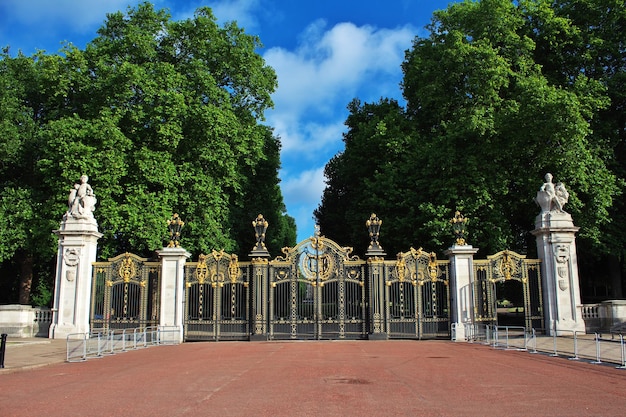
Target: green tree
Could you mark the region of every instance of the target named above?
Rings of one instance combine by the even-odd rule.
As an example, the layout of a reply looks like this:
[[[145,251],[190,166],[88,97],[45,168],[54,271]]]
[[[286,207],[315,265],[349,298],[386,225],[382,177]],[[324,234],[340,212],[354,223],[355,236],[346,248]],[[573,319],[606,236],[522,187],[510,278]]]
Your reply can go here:
[[[603,226],[609,223],[608,210],[618,190],[615,177],[607,168],[597,148],[589,143],[590,119],[609,103],[601,84],[581,73],[572,78],[570,88],[552,83],[535,60],[535,43],[529,34],[534,31],[525,24],[536,19],[523,13],[533,1],[515,3],[501,0],[484,0],[479,2],[464,2],[435,13],[429,38],[417,38],[403,65],[405,76],[403,84],[408,113],[424,138],[430,156],[425,166],[428,172],[438,173],[427,185],[432,201],[451,211],[457,206],[476,219],[474,240],[487,250],[509,247],[525,250],[532,249],[525,233],[531,225],[536,210],[530,197],[536,192],[538,180],[548,171],[552,172],[573,191],[568,208],[582,227],[581,236],[593,242],[600,243]]]
[[[50,79],[50,73],[58,63],[56,59],[38,54],[34,57],[26,57],[20,53],[14,58],[10,58],[7,47],[0,57],[0,141],[3,151],[0,156],[0,215],[4,219],[0,228],[0,260],[3,270],[9,272],[3,282],[3,288],[10,297],[17,297],[18,303],[28,304],[34,275],[40,269],[44,270],[50,266],[50,259],[54,257],[54,240],[50,232],[56,225],[45,215],[50,213],[50,207],[45,204],[46,192],[41,188],[42,176],[36,167],[41,157],[41,139],[38,128],[46,119],[45,111],[48,99],[42,92],[42,85],[48,85],[53,92],[55,88],[54,81]],[[8,277],[18,277],[17,282],[7,281]],[[11,301],[5,297],[5,302]]]
[[[272,131],[268,128],[266,132],[263,152],[264,158],[259,160],[255,165],[250,166],[243,183],[243,192],[242,197],[231,209],[231,226],[238,246],[234,250],[242,255],[248,253],[255,245],[255,233],[251,222],[261,213],[269,224],[265,242],[267,249],[272,256],[276,256],[282,253],[280,249],[296,245],[296,232],[295,219],[286,213],[286,209],[279,186],[278,170],[280,169],[280,140],[272,135]]]
[[[596,113],[590,123],[589,143],[596,147],[609,168],[620,180],[626,178],[626,74],[626,8],[621,0],[584,0],[566,1],[562,0],[551,4],[540,2],[526,5],[534,17],[525,24],[535,29],[528,32],[536,44],[535,59],[542,67],[542,71],[553,84],[575,89],[572,83],[580,72],[598,82],[604,87],[610,103]],[[623,198],[617,198],[609,210],[609,216],[612,220],[610,226],[602,229],[601,249],[587,241],[581,242],[581,251],[595,256],[582,257],[582,268],[589,271],[588,275],[597,279],[610,289],[610,296],[618,298],[623,295],[623,278],[626,274],[624,262],[626,242],[622,230],[626,227],[625,202]]]
[[[564,62],[578,54],[573,46],[585,49],[580,43],[581,29],[557,6],[575,2],[484,0],[456,3],[434,14],[427,37],[416,37],[402,65],[404,76],[402,87],[407,109],[393,126],[410,126],[406,129],[387,131],[386,138],[378,135],[381,120],[375,112],[385,113],[379,104],[352,109],[347,124],[346,149],[327,164],[328,186],[317,214],[320,225],[332,228],[365,200],[384,221],[380,239],[383,246],[389,238],[388,248],[404,250],[411,244],[439,250],[449,246],[453,239],[447,223],[457,208],[471,219],[469,242],[479,247],[484,255],[508,248],[532,254],[535,248],[534,239],[529,233],[538,210],[533,200],[545,173],[550,172],[567,185],[571,195],[567,208],[581,228],[581,241],[601,252],[607,245],[607,231],[614,226],[610,210],[621,190],[619,176],[611,164],[612,150],[605,148],[606,138],[594,135],[595,122],[612,105],[606,82],[580,67],[564,67]],[[561,71],[551,70],[537,58],[544,43],[561,53],[552,64]],[[349,235],[363,224],[352,218],[341,232]],[[361,128],[367,123],[351,123],[357,117],[371,121],[367,130]],[[396,155],[383,151],[385,143],[391,148],[400,145]],[[355,154],[361,163],[353,163]],[[349,141],[358,136],[360,141]]]
[[[250,176],[265,163],[265,176],[253,179],[276,204],[267,206],[266,216],[285,215],[278,186],[276,152],[267,126],[262,125],[265,110],[273,105],[270,95],[276,87],[276,75],[256,51],[261,45],[258,38],[247,34],[233,22],[220,27],[209,8],[199,8],[191,19],[173,21],[167,11],[154,9],[149,2],[110,15],[94,40],[83,51],[67,44],[58,55],[37,54],[32,57],[2,55],[0,82],[13,87],[0,93],[11,109],[0,119],[3,139],[14,154],[2,156],[2,210],[9,215],[12,223],[0,226],[0,234],[6,238],[0,260],[16,260],[23,250],[27,265],[50,259],[55,249],[52,233],[67,208],[67,191],[82,173],[88,174],[98,199],[96,215],[103,237],[99,242],[99,257],[106,258],[128,250],[146,257],[167,241],[166,220],[176,211],[186,223],[182,244],[195,255],[217,248],[233,250],[237,245],[231,209],[248,205]],[[286,223],[285,235],[295,225]],[[28,301],[25,293],[20,302]]]
[[[353,246],[356,253],[363,254],[369,243],[368,232],[365,223],[373,212],[383,219],[383,236],[380,241],[386,251],[395,252],[408,249],[407,238],[415,229],[410,226],[414,208],[408,204],[413,198],[415,191],[405,181],[411,164],[410,160],[415,151],[415,141],[412,136],[412,130],[404,111],[395,100],[384,99],[376,103],[362,103],[358,100],[354,100],[347,106],[350,113],[345,124],[349,128],[343,139],[345,146],[344,151],[333,157],[325,167],[325,174],[328,184],[323,194],[321,205],[313,212],[322,234],[342,244]],[[409,226],[403,233],[397,236],[389,232],[388,225],[394,225],[398,227]]]

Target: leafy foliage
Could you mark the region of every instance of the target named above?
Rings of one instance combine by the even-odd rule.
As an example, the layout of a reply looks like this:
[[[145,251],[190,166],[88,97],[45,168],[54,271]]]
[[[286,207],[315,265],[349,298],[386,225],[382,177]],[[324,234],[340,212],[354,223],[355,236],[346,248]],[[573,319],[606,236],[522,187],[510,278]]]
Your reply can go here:
[[[362,223],[371,209],[384,221],[379,242],[390,253],[405,250],[412,245],[442,250],[453,242],[448,222],[457,208],[471,220],[468,241],[487,255],[506,248],[533,254],[534,238],[528,233],[538,210],[533,200],[545,173],[551,172],[571,190],[568,209],[581,227],[580,238],[590,249],[608,252],[618,242],[624,248],[623,234],[609,233],[624,227],[613,211],[622,187],[623,167],[615,163],[615,152],[623,148],[623,138],[616,134],[607,136],[599,131],[599,120],[608,119],[619,127],[622,115],[611,118],[607,113],[615,103],[615,92],[611,95],[611,85],[617,73],[608,73],[625,63],[623,41],[599,28],[608,20],[615,30],[623,26],[623,6],[610,1],[481,0],[456,3],[434,14],[427,37],[416,37],[402,64],[404,75],[402,87],[407,109],[390,108],[387,99],[375,104],[351,104],[344,150],[326,166],[327,186],[320,206],[315,213],[324,234],[353,237],[364,233]],[[597,67],[598,56],[608,63]]]
[[[110,14],[94,40],[83,50],[67,44],[59,54],[38,53],[32,57],[1,55],[0,64],[0,103],[4,111],[0,117],[0,136],[5,153],[0,156],[0,211],[6,221],[0,228],[0,261],[12,261],[21,250],[33,256],[33,262],[47,262],[56,251],[53,231],[67,208],[66,192],[82,174],[88,174],[97,197],[96,215],[103,237],[99,242],[99,256],[104,259],[128,250],[146,257],[167,242],[166,220],[176,211],[186,223],[182,245],[195,255],[217,249],[235,250],[240,247],[240,224],[245,224],[251,234],[249,246],[255,242],[251,222],[260,211],[275,220],[273,233],[286,245],[295,234],[295,224],[286,216],[278,183],[278,141],[263,123],[265,110],[273,106],[270,96],[277,85],[275,73],[256,51],[262,45],[257,37],[247,34],[233,22],[220,27],[209,8],[199,8],[191,19],[173,21],[166,10],[155,10],[149,2],[123,12]],[[255,213],[242,219],[236,216]]]

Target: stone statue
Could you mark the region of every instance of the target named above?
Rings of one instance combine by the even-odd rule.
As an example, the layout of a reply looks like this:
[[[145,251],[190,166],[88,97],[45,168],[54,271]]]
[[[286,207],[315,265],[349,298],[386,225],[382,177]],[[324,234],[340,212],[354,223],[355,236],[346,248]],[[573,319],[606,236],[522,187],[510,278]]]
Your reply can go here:
[[[68,212],[66,213],[66,217],[72,217],[76,219],[82,219],[93,218],[93,213],[97,200],[92,188],[89,184],[87,175],[82,175],[79,183],[75,183],[73,189],[70,191],[68,199]]]
[[[554,212],[565,213],[563,206],[568,202],[569,194],[563,183],[560,182],[555,185],[552,181],[553,177],[549,172],[545,176],[545,183],[540,188],[535,199],[535,200],[540,207],[542,212]]]

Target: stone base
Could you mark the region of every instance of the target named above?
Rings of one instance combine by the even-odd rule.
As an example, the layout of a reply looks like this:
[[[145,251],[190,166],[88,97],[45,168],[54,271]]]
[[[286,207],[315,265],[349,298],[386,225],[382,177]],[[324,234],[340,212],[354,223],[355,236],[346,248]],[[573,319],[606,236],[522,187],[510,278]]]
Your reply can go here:
[[[250,341],[257,342],[268,341],[268,336],[265,334],[253,334],[255,335],[250,335]]]
[[[581,334],[585,334],[586,332],[584,320],[578,321],[561,319],[559,320],[553,321],[546,326],[546,330],[547,335],[552,336],[556,333],[557,336],[573,336],[574,332]]]
[[[97,222],[93,216],[86,218],[82,218],[78,219],[73,217],[64,216],[64,218],[60,225],[59,231],[64,232],[73,232],[90,233],[94,232],[98,233],[98,226]]]
[[[535,220],[535,225],[536,229],[552,228],[557,228],[560,230],[574,228],[573,219],[569,213],[563,212],[549,211],[551,212],[543,212],[538,215]],[[576,226],[576,232],[578,229]]]
[[[452,334],[452,339],[450,340],[457,342],[465,341],[466,339],[465,324],[463,323],[456,323],[455,329],[453,333]]]
[[[48,337],[51,339],[66,339],[70,335],[75,335],[77,336],[89,333],[89,329],[85,329],[85,331],[80,331],[73,325],[61,324],[63,325],[55,324],[53,323],[50,327]]]
[[[368,335],[367,340],[388,340],[388,335],[385,333],[373,333]]]

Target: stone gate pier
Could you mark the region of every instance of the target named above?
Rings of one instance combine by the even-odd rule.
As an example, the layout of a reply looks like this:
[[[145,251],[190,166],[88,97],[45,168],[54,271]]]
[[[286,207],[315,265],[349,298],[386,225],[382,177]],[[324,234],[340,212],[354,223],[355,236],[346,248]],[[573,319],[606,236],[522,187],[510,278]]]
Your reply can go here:
[[[52,323],[49,330],[49,338],[66,338],[69,333],[89,333],[89,323],[91,299],[92,263],[96,261],[97,241],[103,236],[98,230],[98,225],[93,213],[94,208],[97,200],[85,174],[80,181],[75,184],[68,197],[68,209],[64,216],[59,229],[53,232],[59,237],[58,248]]]
[[[535,200],[542,210],[535,220],[535,229],[531,232],[536,238],[538,256],[542,261],[542,274],[544,278],[544,313],[547,334],[552,335],[555,330],[558,335],[575,331],[585,332],[585,326],[580,307],[581,303],[575,235],[579,228],[574,225],[571,215],[563,210],[563,206],[567,203],[569,194],[562,183],[552,184],[552,175],[548,173],[545,177],[546,182],[542,185]]]

